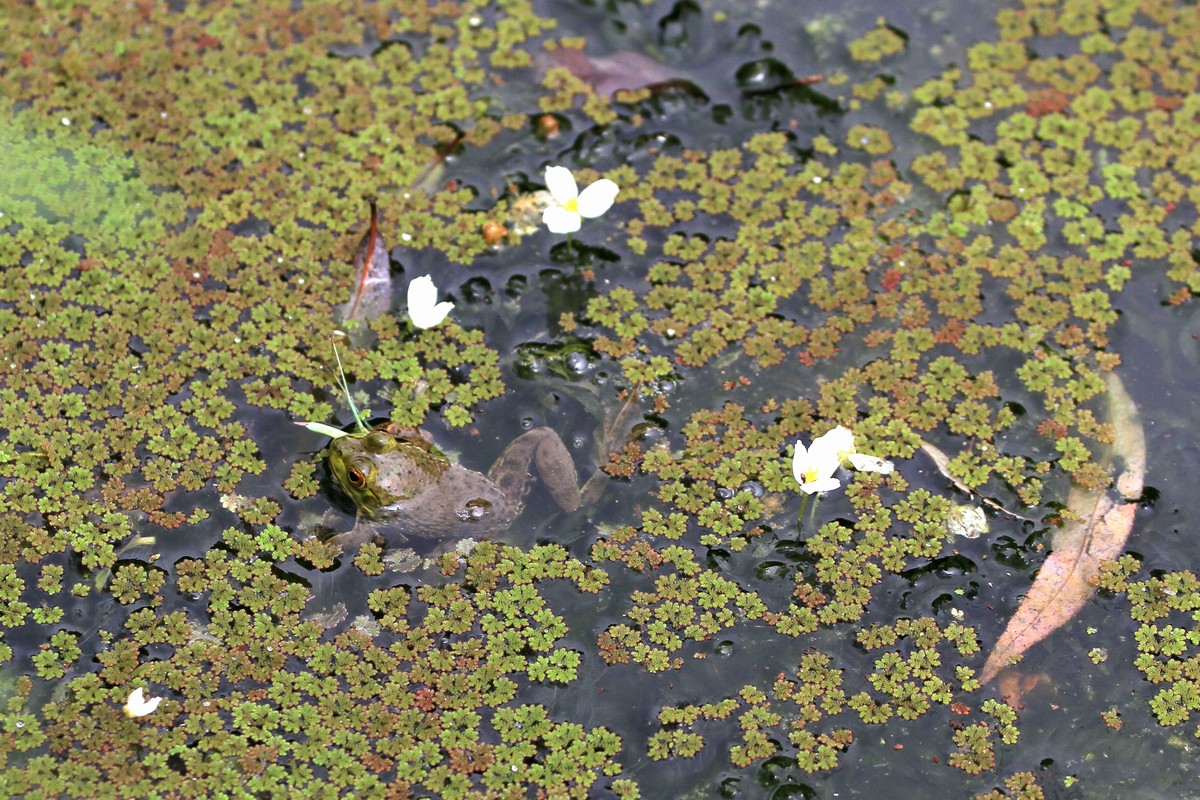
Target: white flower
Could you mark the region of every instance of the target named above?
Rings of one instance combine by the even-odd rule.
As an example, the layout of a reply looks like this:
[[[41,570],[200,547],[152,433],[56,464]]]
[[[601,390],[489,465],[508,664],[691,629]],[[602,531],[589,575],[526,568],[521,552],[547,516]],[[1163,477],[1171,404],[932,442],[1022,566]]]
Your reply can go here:
[[[890,474],[895,466],[889,461],[870,455],[857,453],[854,444],[854,433],[843,426],[837,426],[813,441],[811,447],[806,450],[802,443],[797,442],[793,459],[793,473],[802,490],[808,494],[831,491],[840,487],[840,481],[832,476],[840,465],[846,464],[857,470]]]
[[[832,476],[840,464],[837,442],[827,434],[814,440],[811,447],[807,449],[800,441],[796,442],[793,460],[793,473],[802,491],[808,494],[831,491],[840,487],[840,481]]]
[[[146,716],[154,712],[163,699],[162,697],[157,697],[145,698],[143,688],[138,688],[132,691],[123,709],[126,715],[133,718]]]
[[[551,166],[545,169],[545,182],[553,203],[543,212],[543,221],[551,233],[568,234],[579,230],[582,218],[596,218],[605,213],[612,205],[619,189],[616,183],[608,179],[601,179],[590,185],[581,194],[571,172],[567,167]]]
[[[894,471],[894,466],[891,462],[878,457],[857,452],[854,443],[854,434],[848,429],[840,425],[827,433],[822,438],[828,437],[838,453],[838,458],[841,463],[859,471],[875,472],[886,475]]]
[[[437,302],[437,290],[430,275],[425,275],[412,280],[408,286],[407,297],[408,312],[410,319],[415,326],[422,329],[432,328],[442,322],[453,308],[455,304],[448,302]]]

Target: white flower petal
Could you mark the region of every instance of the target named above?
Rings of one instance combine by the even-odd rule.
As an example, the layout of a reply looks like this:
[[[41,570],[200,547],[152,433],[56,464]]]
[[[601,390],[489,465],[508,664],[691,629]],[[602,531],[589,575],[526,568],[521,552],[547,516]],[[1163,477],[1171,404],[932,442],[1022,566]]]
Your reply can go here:
[[[801,442],[796,443],[792,466],[795,479],[805,492],[828,491],[841,485],[835,479],[832,486],[829,482],[840,463],[833,447],[833,442],[828,440],[823,442],[819,439],[814,441],[812,447],[806,450]]]
[[[841,464],[842,458],[841,442],[838,437],[827,434],[814,440],[808,452],[809,463],[813,465],[824,475],[832,475]]]
[[[792,467],[793,474],[797,482],[803,484],[804,482],[804,477],[803,473],[808,461],[807,448],[798,440],[795,445]]]
[[[586,218],[596,218],[605,213],[612,205],[619,190],[616,183],[608,179],[601,179],[587,187],[578,195],[578,206],[579,214]]]
[[[454,307],[453,303],[443,301],[428,309],[423,309],[419,315],[410,310],[410,318],[415,326],[422,329],[428,329],[436,326],[445,320]]]
[[[823,479],[801,484],[801,490],[808,494],[821,493],[835,490],[839,488],[841,484],[837,478],[826,478]]]
[[[427,329],[440,324],[455,306],[449,302],[437,302],[437,290],[430,275],[426,275],[414,279],[410,282],[407,293],[408,311],[410,319],[415,326],[422,329]]]
[[[544,179],[548,190],[557,204],[564,205],[578,197],[578,190],[576,182],[569,168],[558,166],[550,166],[545,169]]]
[[[839,462],[845,461],[855,452],[854,435],[849,429],[839,425],[814,441],[813,448],[821,448],[822,452],[829,450],[835,454]]]
[[[132,691],[123,709],[125,714],[130,717],[141,717],[153,713],[164,698],[158,697],[145,698],[143,688],[138,688]]]
[[[874,456],[854,453],[848,457],[852,467],[856,470],[879,473],[885,475],[894,472],[894,464],[887,460]]]
[[[563,234],[576,232],[580,229],[582,217],[579,213],[570,211],[560,206],[550,206],[543,214],[543,222],[551,233]]]
[[[429,274],[415,278],[410,281],[407,292],[407,301],[409,306],[428,307],[436,302],[437,289]]]

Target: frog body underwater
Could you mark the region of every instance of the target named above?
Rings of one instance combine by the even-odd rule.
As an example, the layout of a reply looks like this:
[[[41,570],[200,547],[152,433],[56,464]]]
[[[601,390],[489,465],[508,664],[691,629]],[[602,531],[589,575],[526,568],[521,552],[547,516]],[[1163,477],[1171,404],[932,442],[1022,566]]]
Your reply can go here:
[[[421,431],[388,424],[372,431],[338,437],[330,445],[329,464],[335,480],[363,515],[383,522],[389,530],[405,536],[440,538],[492,535],[508,528],[521,513],[536,472],[559,507],[568,512],[579,509],[582,499],[574,463],[561,438],[550,428],[540,427],[523,433],[507,447],[486,475],[454,463],[436,448]]]

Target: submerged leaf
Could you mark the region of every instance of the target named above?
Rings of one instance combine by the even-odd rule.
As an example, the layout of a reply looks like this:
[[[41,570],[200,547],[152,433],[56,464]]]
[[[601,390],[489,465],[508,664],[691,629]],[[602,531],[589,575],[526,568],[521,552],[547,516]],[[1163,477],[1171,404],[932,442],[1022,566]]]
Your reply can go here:
[[[446,172],[446,159],[452,154],[457,151],[466,135],[465,131],[456,135],[454,139],[438,147],[437,151],[410,185],[410,190],[432,195],[439,189]]]
[[[999,512],[1023,520],[1037,522],[1031,518],[1015,512],[1005,507],[997,500],[980,494],[967,485],[963,481],[953,474],[950,468],[951,459],[943,451],[927,441],[922,440],[920,449],[928,455],[941,475],[951,482],[960,492],[977,497],[981,502]]]
[[[621,90],[630,90],[674,81],[680,78],[679,73],[670,69],[661,63],[638,52],[624,51],[607,56],[592,57],[577,49],[561,48],[547,54],[543,60],[543,71],[550,67],[564,67],[576,77],[592,85],[598,95],[609,96]]]
[[[355,281],[349,300],[340,309],[339,318],[344,321],[362,321],[374,319],[387,312],[390,306],[392,289],[388,251],[379,229],[376,203],[372,200],[370,204],[370,224],[357,249],[354,259]]]
[[[1018,656],[1072,619],[1092,595],[1101,562],[1118,558],[1130,534],[1137,505],[1132,502],[1118,503],[1104,490],[1084,491],[1073,487],[1067,505],[1075,518],[1057,531],[1052,539],[1052,551],[982,669],[979,678],[981,684],[989,682]],[[1109,374],[1109,411],[1114,430],[1112,455],[1122,461],[1125,469],[1116,482],[1122,498],[1128,500],[1141,495],[1145,466],[1145,440],[1137,409],[1118,377]]]
[[[1110,372],[1107,376],[1109,416],[1114,429],[1113,454],[1123,462],[1123,471],[1116,481],[1117,490],[1125,500],[1139,499],[1143,490],[1146,465],[1146,448],[1144,432],[1136,405],[1117,376]]]
[[[1084,512],[1083,519],[1068,523],[1053,536],[1053,551],[1044,563],[1030,589],[992,651],[979,676],[981,684],[991,680],[1020,654],[1071,620],[1091,596],[1101,562],[1119,557],[1131,530],[1136,504],[1130,503],[1116,504],[1104,493],[1085,493],[1072,490],[1069,506],[1074,513]]]

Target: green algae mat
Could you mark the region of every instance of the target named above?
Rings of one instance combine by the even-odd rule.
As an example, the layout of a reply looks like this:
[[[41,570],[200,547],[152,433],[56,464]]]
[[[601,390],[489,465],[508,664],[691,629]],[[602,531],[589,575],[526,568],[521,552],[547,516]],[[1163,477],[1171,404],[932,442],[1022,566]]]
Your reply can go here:
[[[994,798],[1194,797],[1200,744],[1200,504],[1195,399],[1200,392],[1200,16],[1193,2],[1113,0],[859,4],[677,0],[124,3],[48,0],[0,6],[0,700],[0,795],[35,798],[979,797]],[[357,421],[423,431],[446,458],[481,474],[527,429],[553,429],[584,479],[602,465],[603,495],[565,512],[535,485],[522,515],[490,536],[435,539],[378,529],[343,547],[363,522],[328,470],[326,432],[353,431]],[[1070,546],[1094,562],[1066,605],[1036,585]],[[385,290],[360,314],[354,260],[364,238]],[[1036,642],[1004,631],[1030,596],[1053,624]],[[1104,533],[1072,497],[1120,510],[1121,537]],[[1134,420],[1145,440],[1144,485],[1125,442]],[[406,296],[407,285],[428,274],[437,294]],[[853,432],[854,450],[826,447],[839,427]],[[620,187],[609,209],[589,187]],[[331,343],[338,329],[346,388]]]

